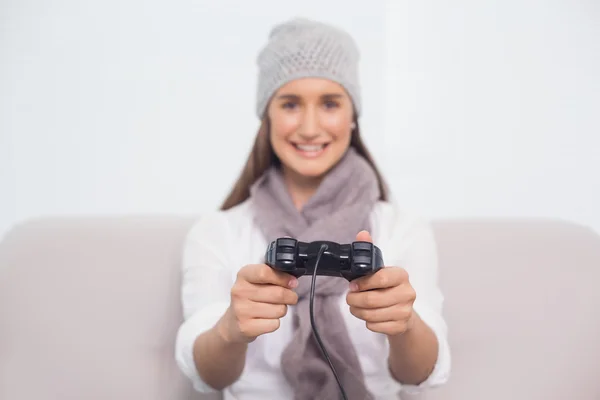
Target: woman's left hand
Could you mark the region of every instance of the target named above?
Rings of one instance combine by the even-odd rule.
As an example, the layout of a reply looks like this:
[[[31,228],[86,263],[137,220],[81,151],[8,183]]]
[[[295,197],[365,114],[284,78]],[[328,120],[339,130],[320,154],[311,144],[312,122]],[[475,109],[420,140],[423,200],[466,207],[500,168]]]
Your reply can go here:
[[[391,336],[401,334],[410,329],[415,318],[413,304],[416,298],[416,293],[409,281],[408,273],[403,268],[386,266],[374,274],[355,279],[350,284],[350,291],[347,295],[346,301],[350,308],[350,312],[356,317],[366,322],[366,326],[369,330]],[[370,234],[363,230],[357,236],[356,240],[372,242]]]

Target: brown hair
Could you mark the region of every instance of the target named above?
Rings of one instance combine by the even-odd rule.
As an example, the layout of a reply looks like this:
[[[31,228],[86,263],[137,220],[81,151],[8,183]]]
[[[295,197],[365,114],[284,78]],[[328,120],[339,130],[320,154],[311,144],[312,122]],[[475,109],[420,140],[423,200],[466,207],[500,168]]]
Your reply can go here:
[[[273,150],[269,138],[270,122],[267,116],[265,116],[258,131],[254,144],[246,163],[239,177],[220,209],[225,210],[229,209],[247,200],[250,196],[250,188],[271,165],[280,166],[280,161]],[[361,138],[358,121],[355,116],[354,121],[356,126],[352,133],[350,144],[357,152],[361,156],[372,166],[377,177],[380,193],[380,201],[388,201],[388,193],[387,186],[370,153]]]

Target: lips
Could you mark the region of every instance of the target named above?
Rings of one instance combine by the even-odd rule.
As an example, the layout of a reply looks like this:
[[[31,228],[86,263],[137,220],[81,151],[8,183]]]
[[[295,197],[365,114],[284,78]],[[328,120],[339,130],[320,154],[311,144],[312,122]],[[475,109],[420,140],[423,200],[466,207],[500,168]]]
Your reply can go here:
[[[302,151],[313,152],[322,150],[326,145],[327,144],[316,144],[306,145],[298,144],[294,144],[294,146],[298,149]]]

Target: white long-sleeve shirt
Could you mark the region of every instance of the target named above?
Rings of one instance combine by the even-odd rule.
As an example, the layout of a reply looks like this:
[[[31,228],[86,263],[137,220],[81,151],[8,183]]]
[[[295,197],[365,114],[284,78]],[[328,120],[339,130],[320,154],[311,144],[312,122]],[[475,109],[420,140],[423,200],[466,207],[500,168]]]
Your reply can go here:
[[[366,385],[377,400],[397,400],[401,390],[413,392],[445,383],[449,376],[451,363],[446,324],[442,315],[443,295],[438,285],[437,251],[434,236],[428,222],[399,208],[392,203],[378,202],[372,213],[372,239],[382,252],[385,265],[402,267],[407,270],[410,282],[417,294],[414,309],[425,323],[429,325],[439,340],[439,352],[436,366],[427,380],[418,386],[400,384],[391,376],[388,366],[389,343],[385,335],[368,330],[364,322],[351,314],[344,295],[339,296],[339,305],[364,373]],[[250,263],[263,263],[268,243],[252,219],[250,205],[247,201],[229,210],[211,212],[200,218],[189,231],[185,244],[183,259],[182,303],[185,320],[178,331],[175,353],[176,360],[183,373],[191,380],[195,389],[201,392],[215,392],[198,374],[193,357],[193,344],[198,335],[213,327],[229,306],[231,289],[239,269]],[[249,344],[243,373],[237,381],[223,390],[224,400],[242,400],[293,399],[293,394],[280,368],[281,353],[291,340],[293,333],[292,320],[293,306],[280,321],[280,328],[274,332],[262,335]]]

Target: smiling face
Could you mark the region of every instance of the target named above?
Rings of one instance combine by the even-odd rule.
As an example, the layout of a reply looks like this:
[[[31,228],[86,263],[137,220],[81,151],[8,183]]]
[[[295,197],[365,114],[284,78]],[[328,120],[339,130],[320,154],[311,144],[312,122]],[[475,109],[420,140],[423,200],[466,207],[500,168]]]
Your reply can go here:
[[[342,158],[350,143],[353,126],[353,107],[351,99],[342,86],[330,80],[318,78],[302,78],[290,82],[281,87],[274,95],[268,107],[268,114],[270,121],[270,139],[273,150],[281,162],[287,176],[303,179],[321,178]]]

